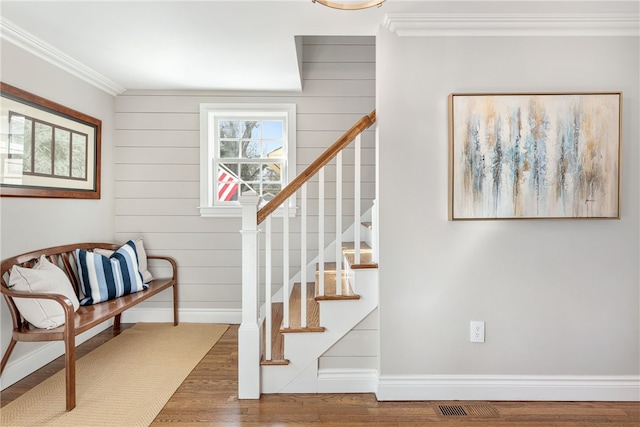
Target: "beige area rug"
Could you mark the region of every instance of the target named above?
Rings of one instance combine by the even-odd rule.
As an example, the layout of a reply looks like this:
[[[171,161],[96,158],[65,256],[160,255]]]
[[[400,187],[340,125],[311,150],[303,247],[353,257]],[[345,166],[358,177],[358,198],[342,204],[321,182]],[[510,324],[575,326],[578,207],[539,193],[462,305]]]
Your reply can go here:
[[[228,325],[182,323],[177,326],[163,323],[139,323],[110,340],[78,360],[76,364],[76,408],[69,412],[65,412],[65,391],[64,370],[60,371],[0,410],[0,426],[120,426],[149,426],[179,386],[227,329]]]

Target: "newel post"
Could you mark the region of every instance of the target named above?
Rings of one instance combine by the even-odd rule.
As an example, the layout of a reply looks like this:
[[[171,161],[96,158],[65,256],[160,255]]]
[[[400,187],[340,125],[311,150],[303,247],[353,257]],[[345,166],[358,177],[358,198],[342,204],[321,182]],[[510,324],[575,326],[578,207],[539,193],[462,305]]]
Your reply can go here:
[[[258,399],[260,395],[260,333],[258,325],[259,296],[258,283],[258,239],[257,212],[260,201],[260,196],[254,193],[246,193],[238,197],[242,208],[242,319],[238,334],[238,399]]]

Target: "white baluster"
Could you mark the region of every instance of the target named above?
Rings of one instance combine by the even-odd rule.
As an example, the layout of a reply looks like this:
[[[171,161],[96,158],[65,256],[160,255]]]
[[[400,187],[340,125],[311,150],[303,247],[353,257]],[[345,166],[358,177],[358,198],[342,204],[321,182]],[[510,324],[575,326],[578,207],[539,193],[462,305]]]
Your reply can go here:
[[[325,190],[324,186],[325,182],[325,174],[324,167],[320,169],[318,177],[318,200],[319,204],[318,211],[318,262],[319,267],[318,272],[319,278],[318,287],[319,285],[318,294],[323,297],[325,293],[324,286],[325,288],[325,280],[324,273],[325,269],[324,246],[324,224],[325,194]]]
[[[354,215],[354,264],[360,264],[361,219],[361,161],[361,134],[358,134],[355,139],[354,156],[355,156],[354,163]]]
[[[306,183],[301,186],[301,264],[301,324],[301,328],[305,328],[307,325],[307,303],[306,299],[307,291],[307,185]]]
[[[289,302],[290,298],[289,275],[289,202],[288,200],[284,202],[283,223],[283,299],[283,328],[289,328]]]
[[[336,160],[336,295],[341,295],[342,291],[342,211],[342,151],[337,153]]]

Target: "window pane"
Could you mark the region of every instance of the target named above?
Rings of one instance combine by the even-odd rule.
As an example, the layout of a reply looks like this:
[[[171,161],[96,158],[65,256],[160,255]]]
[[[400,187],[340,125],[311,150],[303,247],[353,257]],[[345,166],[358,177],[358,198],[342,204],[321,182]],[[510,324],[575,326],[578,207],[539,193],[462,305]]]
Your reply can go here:
[[[284,152],[283,145],[282,141],[264,141],[264,152],[263,157],[270,158],[284,158]]]
[[[270,200],[277,194],[281,191],[282,187],[280,184],[265,184],[263,187],[263,197],[266,201]]]
[[[228,172],[236,177],[238,177],[238,164],[232,163],[221,163],[220,162],[219,167]]]
[[[252,191],[258,193],[259,195],[259,186],[255,183],[250,183],[252,184],[247,183],[243,183],[242,185],[241,183],[241,194]]]
[[[81,134],[73,133],[72,135],[71,176],[75,178],[80,178],[87,179],[87,136]]]
[[[240,163],[240,177],[243,181],[250,182],[255,181],[259,181],[260,171],[260,164],[246,163]]]
[[[221,120],[219,123],[219,138],[225,138],[236,139],[241,137],[240,129],[240,121]]]
[[[243,132],[242,139],[260,139],[261,135],[260,134],[260,121],[243,121]]]
[[[263,138],[266,139],[279,139],[279,140],[283,139],[283,120],[271,121],[267,121],[266,119],[263,123]]]
[[[238,194],[238,189],[239,181],[236,173],[237,169],[237,165],[226,165],[220,164],[218,167],[217,182],[217,190],[216,199],[219,201],[230,201],[237,200]]]
[[[61,176],[70,176],[70,158],[71,134],[69,131],[61,129],[55,129],[55,148],[54,171],[54,175]]]
[[[34,172],[36,173],[52,175],[52,127],[49,125],[41,123],[35,123],[35,163]]]
[[[243,158],[261,158],[261,142],[259,141],[252,140],[243,142]]]
[[[240,145],[238,141],[225,140],[220,142],[220,158],[239,158],[239,149]]]
[[[281,164],[277,163],[265,163],[261,166],[263,167],[262,172],[262,181],[271,181],[280,182],[281,178]]]

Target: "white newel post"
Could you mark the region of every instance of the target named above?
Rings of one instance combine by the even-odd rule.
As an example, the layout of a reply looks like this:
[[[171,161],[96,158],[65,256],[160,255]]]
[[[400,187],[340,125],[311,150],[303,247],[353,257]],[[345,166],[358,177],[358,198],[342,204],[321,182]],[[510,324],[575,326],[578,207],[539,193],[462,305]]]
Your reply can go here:
[[[246,193],[239,197],[242,209],[242,320],[238,334],[238,399],[258,399],[260,395],[260,333],[258,325],[259,296],[258,263],[258,239],[257,212],[261,197],[254,193]]]

